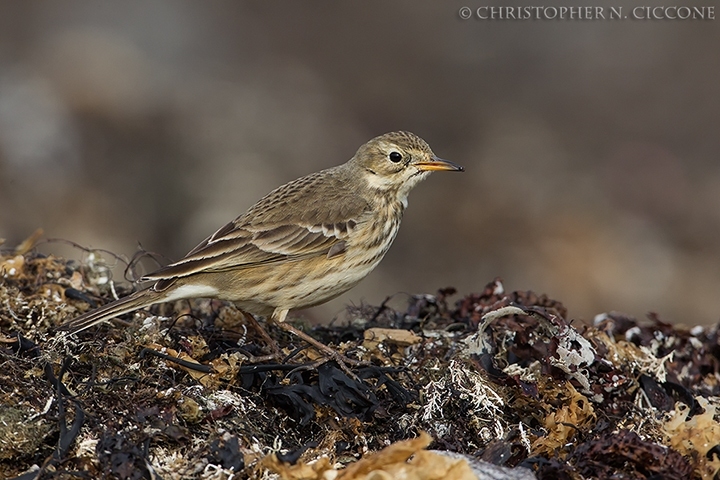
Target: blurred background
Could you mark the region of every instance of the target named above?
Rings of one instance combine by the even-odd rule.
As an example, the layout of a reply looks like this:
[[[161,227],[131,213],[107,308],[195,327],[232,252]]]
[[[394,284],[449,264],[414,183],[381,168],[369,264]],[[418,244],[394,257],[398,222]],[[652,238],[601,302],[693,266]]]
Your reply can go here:
[[[530,289],[565,302],[571,318],[589,320],[603,311],[620,310],[642,318],[651,309],[664,320],[692,325],[715,323],[720,317],[720,92],[720,31],[717,20],[564,20],[488,21],[460,19],[459,7],[494,5],[494,1],[391,2],[139,1],[119,2],[71,1],[3,2],[0,6],[0,236],[12,247],[41,226],[47,235],[131,256],[138,244],[175,260],[273,188],[302,175],[347,161],[362,143],[379,134],[403,128],[426,138],[438,155],[466,166],[465,174],[436,174],[412,192],[399,237],[381,265],[359,286],[329,304],[303,313],[314,321],[328,321],[349,303],[379,304],[391,293],[402,306],[410,293],[432,292],[450,285],[466,295],[500,275],[508,290]],[[42,250],[80,259],[82,252],[51,243]],[[587,3],[554,1],[553,6]]]

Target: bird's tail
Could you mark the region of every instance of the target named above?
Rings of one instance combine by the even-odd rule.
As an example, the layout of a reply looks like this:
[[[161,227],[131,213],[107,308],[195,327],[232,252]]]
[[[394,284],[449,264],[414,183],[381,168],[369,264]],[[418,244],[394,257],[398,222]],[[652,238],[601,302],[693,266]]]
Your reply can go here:
[[[101,307],[88,312],[64,323],[60,328],[67,331],[71,334],[77,333],[105,321],[119,316],[154,304],[162,301],[163,294],[154,290],[150,287],[119,299]]]

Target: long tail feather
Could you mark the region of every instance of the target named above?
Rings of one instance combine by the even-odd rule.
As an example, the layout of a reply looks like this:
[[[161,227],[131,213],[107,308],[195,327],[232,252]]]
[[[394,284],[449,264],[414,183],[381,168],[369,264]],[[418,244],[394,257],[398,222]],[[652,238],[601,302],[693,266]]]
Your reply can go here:
[[[71,334],[77,333],[105,321],[136,310],[161,302],[164,295],[155,291],[151,288],[147,288],[112,302],[99,308],[88,312],[64,323],[61,327],[62,330],[67,330]]]

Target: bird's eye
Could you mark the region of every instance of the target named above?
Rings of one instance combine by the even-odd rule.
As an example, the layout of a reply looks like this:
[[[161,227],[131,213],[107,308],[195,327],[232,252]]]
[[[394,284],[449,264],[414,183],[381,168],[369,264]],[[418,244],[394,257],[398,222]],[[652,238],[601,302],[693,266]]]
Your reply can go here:
[[[402,155],[399,153],[395,151],[394,151],[389,154],[389,158],[392,162],[397,163],[401,161],[402,159]]]

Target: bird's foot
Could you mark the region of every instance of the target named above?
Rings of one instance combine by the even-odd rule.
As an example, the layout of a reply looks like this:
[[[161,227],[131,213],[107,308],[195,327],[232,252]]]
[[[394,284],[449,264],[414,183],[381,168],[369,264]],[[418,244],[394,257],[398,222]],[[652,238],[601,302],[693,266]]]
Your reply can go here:
[[[324,357],[308,365],[305,365],[292,371],[318,368],[321,365],[330,361],[335,361],[345,373],[356,381],[360,381],[359,377],[351,370],[349,366],[367,366],[371,363],[350,358],[317,340],[306,333],[285,322],[280,322],[279,327],[288,332],[298,337],[311,345],[324,355]]]

